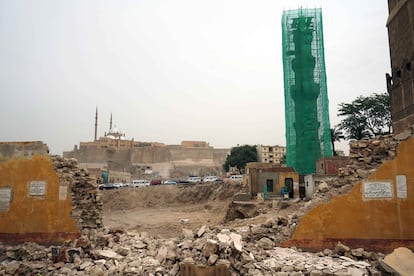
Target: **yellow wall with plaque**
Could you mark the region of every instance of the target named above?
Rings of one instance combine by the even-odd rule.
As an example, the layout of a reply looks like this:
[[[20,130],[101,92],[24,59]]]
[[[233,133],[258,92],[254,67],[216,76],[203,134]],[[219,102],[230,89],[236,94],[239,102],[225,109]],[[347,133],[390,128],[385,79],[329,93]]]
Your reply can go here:
[[[386,161],[365,180],[355,184],[351,192],[345,195],[335,197],[327,203],[322,203],[318,205],[302,217],[291,240],[283,245],[288,246],[296,246],[316,251],[332,247],[339,241],[353,248],[362,247],[366,249],[385,251],[392,251],[395,247],[403,246],[414,249],[414,136],[408,140],[402,141],[398,146],[396,159]]]
[[[72,203],[68,183],[60,183],[58,176],[55,171],[51,160],[48,155],[35,154],[29,158],[24,157],[18,157],[0,161],[0,241],[11,243],[25,241],[31,241],[43,243],[53,243],[65,240],[79,235],[76,221],[71,217]]]

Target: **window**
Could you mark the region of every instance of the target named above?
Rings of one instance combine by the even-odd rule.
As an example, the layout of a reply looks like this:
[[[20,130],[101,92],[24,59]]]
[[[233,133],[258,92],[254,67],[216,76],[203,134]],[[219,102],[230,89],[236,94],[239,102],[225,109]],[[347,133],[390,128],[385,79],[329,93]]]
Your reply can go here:
[[[396,72],[396,76],[399,78],[401,78],[401,70],[398,69]]]

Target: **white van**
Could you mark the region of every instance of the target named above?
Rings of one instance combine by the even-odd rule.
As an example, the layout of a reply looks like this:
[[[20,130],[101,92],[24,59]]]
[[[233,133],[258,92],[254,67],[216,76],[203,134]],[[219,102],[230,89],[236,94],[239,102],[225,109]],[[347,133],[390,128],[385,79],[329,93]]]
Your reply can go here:
[[[229,178],[230,181],[242,181],[243,179],[243,175],[231,175]]]
[[[193,183],[201,183],[202,181],[201,177],[191,176],[193,177],[189,177],[187,180],[188,182]]]
[[[150,186],[150,181],[148,180],[133,180],[132,183],[132,185],[130,186],[135,187],[143,187]]]

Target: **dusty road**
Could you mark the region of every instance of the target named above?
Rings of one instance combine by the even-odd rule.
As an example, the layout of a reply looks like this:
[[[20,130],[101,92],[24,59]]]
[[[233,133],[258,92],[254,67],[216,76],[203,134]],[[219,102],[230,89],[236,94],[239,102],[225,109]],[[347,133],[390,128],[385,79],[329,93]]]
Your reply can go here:
[[[182,228],[194,229],[198,228],[204,224],[211,225],[216,225],[222,223],[226,214],[228,205],[231,200],[233,195],[240,190],[240,186],[236,185],[204,184],[200,184],[196,186],[179,186],[175,185],[167,186],[153,186],[141,188],[130,188],[114,190],[100,191],[104,202],[104,214],[103,221],[105,226],[112,227],[121,227],[125,229],[131,229],[148,232],[153,236],[158,236],[164,238],[168,238],[175,237],[180,234]]]
[[[287,209],[273,208],[271,202],[253,204],[258,214],[250,218],[238,219],[226,222],[226,216],[232,208],[230,204],[234,194],[240,191],[241,186],[229,183],[219,184],[201,184],[193,186],[178,186],[174,185],[162,186],[153,186],[142,188],[130,188],[115,190],[101,191],[104,204],[104,211],[103,222],[106,227],[120,227],[126,230],[135,230],[141,232],[148,232],[151,236],[163,238],[172,238],[180,235],[183,228],[196,230],[203,225],[213,226],[220,225],[228,227],[239,227],[251,224],[258,224],[263,223],[269,218],[292,213],[305,203],[291,204]]]

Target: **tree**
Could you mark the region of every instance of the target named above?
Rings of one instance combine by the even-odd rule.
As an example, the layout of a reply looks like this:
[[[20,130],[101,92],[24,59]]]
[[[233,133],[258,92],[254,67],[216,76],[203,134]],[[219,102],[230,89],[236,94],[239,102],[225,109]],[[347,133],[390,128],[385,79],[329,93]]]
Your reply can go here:
[[[331,137],[331,141],[332,145],[333,155],[335,156],[337,155],[335,149],[335,142],[339,142],[341,139],[345,139],[345,137],[342,132],[338,127],[339,126],[335,126],[335,127],[330,129]]]
[[[256,146],[244,145],[242,146],[234,147],[232,148],[230,153],[227,157],[224,165],[223,166],[226,172],[228,172],[230,167],[237,167],[239,171],[243,172],[245,167],[246,163],[253,162],[257,162],[257,155]]]
[[[370,96],[360,96],[351,103],[343,103],[339,104],[338,112],[338,116],[343,116],[345,117],[338,126],[340,130],[343,130],[346,134],[346,139],[355,139],[359,140],[367,136],[367,134],[371,135],[380,135],[390,133],[392,124],[391,117],[390,98],[388,93],[378,94],[375,93]]]
[[[280,165],[285,165],[286,163],[286,154],[284,154],[280,159]]]

